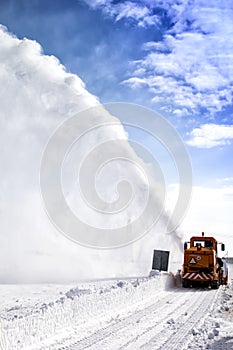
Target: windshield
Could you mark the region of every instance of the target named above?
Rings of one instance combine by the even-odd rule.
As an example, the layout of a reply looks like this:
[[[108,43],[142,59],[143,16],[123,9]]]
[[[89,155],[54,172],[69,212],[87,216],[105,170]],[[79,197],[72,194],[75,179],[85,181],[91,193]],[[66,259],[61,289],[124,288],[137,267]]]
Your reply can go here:
[[[194,247],[197,247],[198,245],[203,247],[210,248],[213,246],[213,242],[210,240],[195,240],[193,243]]]

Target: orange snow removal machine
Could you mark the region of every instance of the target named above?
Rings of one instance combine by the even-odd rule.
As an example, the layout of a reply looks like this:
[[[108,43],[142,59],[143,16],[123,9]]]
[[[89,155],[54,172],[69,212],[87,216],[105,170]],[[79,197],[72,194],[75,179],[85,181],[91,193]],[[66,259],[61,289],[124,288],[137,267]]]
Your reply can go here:
[[[227,284],[227,268],[225,260],[218,257],[218,245],[221,244],[221,250],[224,251],[226,246],[222,243],[218,243],[214,237],[208,237],[204,235],[204,232],[202,232],[202,236],[195,236],[191,237],[190,242],[184,242],[184,261],[181,274],[182,281],[182,285],[184,288],[198,286],[209,286],[214,289],[216,289],[222,284]]]

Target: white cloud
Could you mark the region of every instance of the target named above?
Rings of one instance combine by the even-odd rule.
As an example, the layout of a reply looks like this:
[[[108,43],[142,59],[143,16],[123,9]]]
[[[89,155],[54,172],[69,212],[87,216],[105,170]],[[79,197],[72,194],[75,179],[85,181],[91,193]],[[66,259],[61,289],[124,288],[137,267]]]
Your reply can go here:
[[[212,115],[232,103],[233,65],[232,61],[233,53],[233,4],[229,1],[211,0],[207,2],[202,0],[192,1],[183,0],[179,1],[168,0],[152,1],[128,1],[116,4],[109,0],[103,1],[95,0],[93,6],[101,7],[106,14],[112,16],[115,20],[131,18],[140,26],[159,26],[164,35],[162,41],[145,43],[144,48],[147,52],[142,60],[134,62],[134,69],[128,78],[123,83],[135,88],[143,84],[154,94],[152,101],[167,106],[167,110],[176,109],[182,110],[182,107],[188,109],[189,113],[207,112]],[[164,16],[174,24],[167,31],[162,26],[162,16]],[[163,15],[159,16],[159,11],[163,11]]]
[[[187,108],[183,108],[181,109],[177,109],[173,110],[173,114],[177,116],[181,116],[188,115],[188,111]]]
[[[132,18],[136,20],[137,21],[141,20],[146,17],[149,11],[148,12],[148,8],[140,6],[137,6],[129,1],[127,3],[127,1],[124,3],[120,3],[111,8],[113,9],[112,11],[115,16],[116,14],[116,21],[118,21],[122,19],[123,18]]]
[[[174,36],[170,35],[166,35],[163,42],[164,49],[159,45],[153,46],[150,42],[151,51],[142,60],[135,62],[135,72],[133,78],[137,78],[137,72],[141,67],[144,71],[144,77],[140,76],[142,83],[147,85],[149,89],[153,88],[154,93],[164,105],[173,105],[175,109],[184,107],[189,108],[189,112],[197,112],[202,108],[211,113],[221,110],[223,107],[232,103],[232,87],[233,67],[231,58],[233,47],[233,26],[229,23],[228,32],[225,33],[226,40],[221,33],[204,34],[198,33],[184,33]],[[132,77],[123,82],[131,85]],[[221,20],[219,15],[218,21]],[[225,52],[223,56],[222,52]]]
[[[233,177],[225,177],[227,178],[219,179],[219,181],[230,183],[228,182],[233,182]]]
[[[136,2],[132,1],[127,1],[116,3],[111,0],[84,0],[92,9],[101,8],[104,14],[112,17],[116,21],[124,19],[134,20],[132,21],[136,22],[139,26],[145,27],[153,25],[153,26],[157,26],[160,22],[159,16],[155,15],[151,9],[148,3],[144,3],[144,1],[140,1]]]
[[[189,133],[189,135],[190,139],[186,142],[191,146],[201,148],[210,148],[218,146],[228,145],[232,143],[233,137],[233,125],[225,125],[207,124],[203,124],[205,125],[202,125],[198,128],[196,128]]]
[[[95,9],[99,7],[105,6],[109,6],[111,4],[112,0],[84,0],[91,8]]]
[[[226,245],[226,251],[223,255],[228,251],[230,256],[233,256],[232,224],[233,198],[233,186],[228,185],[223,187],[209,188],[198,186],[193,187],[191,203],[184,220],[180,227],[181,231],[185,233],[185,239],[188,240],[193,235],[200,235],[203,230],[207,235],[216,237],[218,241],[223,241]]]

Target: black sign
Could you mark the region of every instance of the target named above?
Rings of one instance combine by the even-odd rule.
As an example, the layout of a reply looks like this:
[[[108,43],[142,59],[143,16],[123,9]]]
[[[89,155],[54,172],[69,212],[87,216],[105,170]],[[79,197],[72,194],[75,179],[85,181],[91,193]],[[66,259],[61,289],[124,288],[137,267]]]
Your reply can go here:
[[[169,253],[170,253],[169,251],[155,250],[154,251],[153,260],[152,269],[155,270],[163,271],[167,271],[168,269]]]

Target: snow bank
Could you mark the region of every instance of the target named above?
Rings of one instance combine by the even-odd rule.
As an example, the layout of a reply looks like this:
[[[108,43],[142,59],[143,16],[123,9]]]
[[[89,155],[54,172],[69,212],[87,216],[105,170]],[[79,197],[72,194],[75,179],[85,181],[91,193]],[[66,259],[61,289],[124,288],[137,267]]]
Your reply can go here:
[[[229,282],[227,286],[220,287],[216,295],[215,301],[204,319],[199,323],[197,328],[193,328],[192,333],[190,336],[190,341],[184,349],[185,350],[210,349],[214,350],[225,349],[233,349],[233,281],[233,265],[229,263],[229,267],[230,275]]]
[[[122,309],[131,308],[134,304],[143,303],[148,299],[155,298],[159,291],[169,288],[173,285],[173,277],[169,274],[163,274],[160,276],[156,276],[152,278],[122,280],[102,282],[98,287],[98,283],[88,284],[70,289],[66,292],[61,292],[61,296],[54,301],[48,300],[42,303],[38,303],[25,308],[23,304],[19,306],[15,305],[3,311],[0,318],[0,349],[8,350],[25,348],[36,349],[38,344],[49,338],[56,336],[71,328],[81,326],[90,321],[97,320],[106,315],[110,317],[117,313]]]

